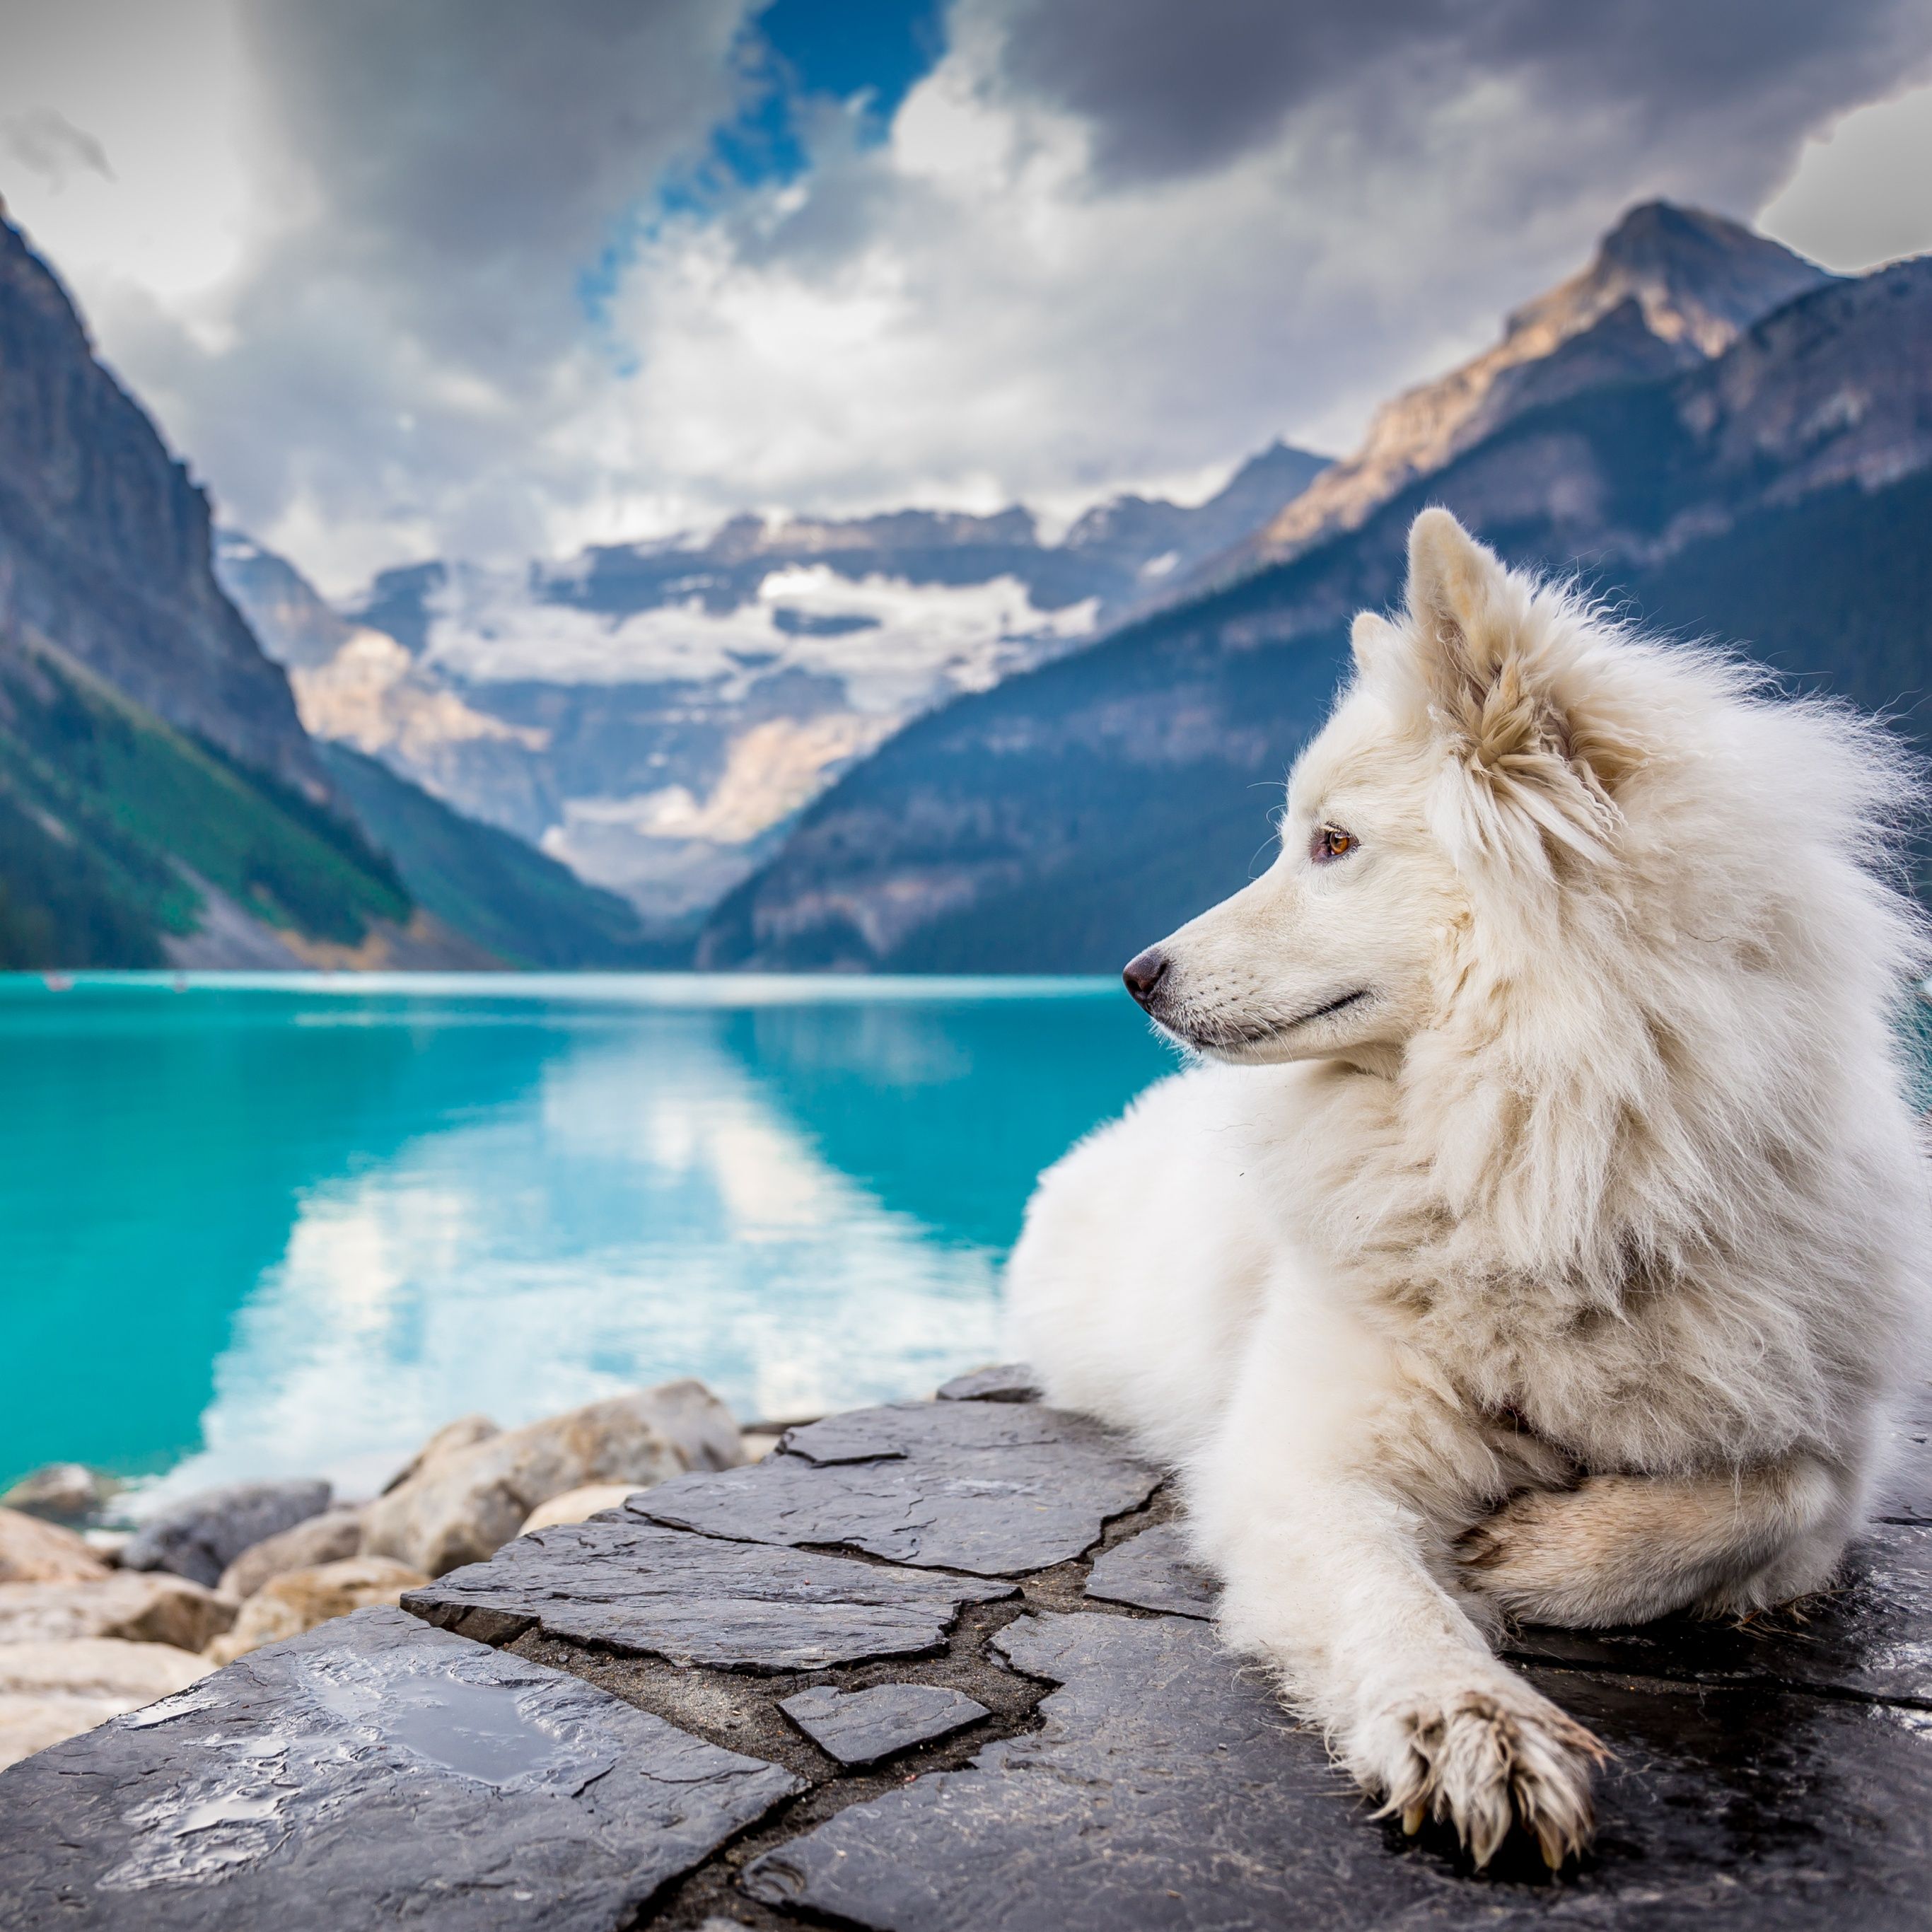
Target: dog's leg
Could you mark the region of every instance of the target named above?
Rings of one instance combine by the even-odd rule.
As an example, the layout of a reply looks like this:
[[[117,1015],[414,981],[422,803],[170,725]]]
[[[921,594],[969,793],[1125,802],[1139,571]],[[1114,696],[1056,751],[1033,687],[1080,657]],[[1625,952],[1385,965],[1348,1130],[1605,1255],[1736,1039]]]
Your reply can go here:
[[[1223,1578],[1222,1630],[1230,1642],[1274,1664],[1294,1707],[1324,1726],[1332,1748],[1357,1780],[1414,1831],[1428,1815],[1449,1821],[1481,1866],[1518,1822],[1534,1834],[1552,1868],[1585,1846],[1592,1831],[1589,1774],[1604,1750],[1591,1734],[1497,1660],[1476,1624],[1436,1573],[1450,1569],[1446,1532],[1431,1528],[1419,1500],[1431,1459],[1452,1488],[1460,1453],[1452,1419],[1428,1392],[1408,1386],[1387,1346],[1326,1310],[1271,1309],[1251,1340],[1224,1426],[1186,1472],[1194,1534]]]
[[[1640,1622],[1684,1608],[1743,1612],[1766,1607],[1824,1586],[1836,1564],[1848,1527],[1847,1485],[1821,1463],[1802,1456],[1771,1466],[1700,1478],[1593,1476],[1572,1491],[1522,1493],[1468,1532],[1457,1549],[1464,1581],[1510,1616],[1522,1621],[1588,1628]]]

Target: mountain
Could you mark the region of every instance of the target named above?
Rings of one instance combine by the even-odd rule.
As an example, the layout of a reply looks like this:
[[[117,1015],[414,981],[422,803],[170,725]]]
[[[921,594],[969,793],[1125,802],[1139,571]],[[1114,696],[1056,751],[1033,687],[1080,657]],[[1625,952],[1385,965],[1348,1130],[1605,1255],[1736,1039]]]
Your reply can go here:
[[[16,231],[0,220],[0,966],[474,967],[634,963],[648,956],[630,908],[582,885],[562,867],[334,747],[318,747],[302,724],[285,670],[267,658],[214,574],[208,503],[142,410],[95,358],[73,304]],[[247,581],[294,662],[318,665],[358,642],[357,632],[277,558],[224,537],[220,568]]]
[[[1610,382],[1660,378],[1721,353],[1744,328],[1790,300],[1834,280],[1828,272],[1743,226],[1702,212],[1654,202],[1633,208],[1606,236],[1586,269],[1509,316],[1498,344],[1444,376],[1402,393],[1376,412],[1362,447],[1199,574],[1223,580],[1265,562],[1282,560],[1336,531],[1358,526],[1375,508],[1519,415]]]
[[[62,286],[0,210],[0,633],[51,638],[80,664],[168,723],[320,802],[328,790],[280,670],[267,662],[211,574],[208,502],[140,408],[94,358],[82,322]]]
[[[340,807],[280,668],[268,662],[212,574],[208,503],[143,412],[94,357],[81,321],[59,284],[0,212],[0,965],[97,965],[482,963],[484,955],[417,910],[394,868]]]
[[[504,829],[634,904],[659,945],[689,937],[711,906],[778,848],[795,816],[840,774],[924,710],[1075,650],[1159,597],[1173,579],[1272,516],[1322,469],[1324,459],[1276,443],[1241,466],[1216,496],[1193,506],[1128,496],[1097,507],[1050,543],[1024,508],[986,516],[915,509],[852,519],[734,518],[710,536],[596,548],[565,562],[498,572],[432,561],[386,572],[338,614],[289,564],[238,535],[224,532],[217,560],[226,587],[290,676],[304,723],[317,737],[353,747],[465,814]]]
[[[422,908],[509,966],[553,970],[650,966],[679,963],[679,956],[648,945],[628,902],[585,885],[566,868],[508,833],[461,815],[376,761],[342,744],[321,746],[323,766],[378,844],[394,856],[404,883]]]
[[[1676,301],[1696,359],[1570,388],[1566,379],[1472,441],[1448,435],[1447,460],[1398,485],[1378,504],[1237,583],[1144,619],[1091,649],[922,719],[849,774],[807,814],[779,854],[713,915],[698,949],[702,964],[934,970],[1106,970],[1243,881],[1267,856],[1269,796],[1325,710],[1345,664],[1349,616],[1399,598],[1406,525],[1425,502],[1444,502],[1515,562],[1584,574],[1653,627],[1734,639],[1796,680],[1891,712],[1926,742],[1923,697],[1932,620],[1932,260],[1916,260],[1846,282],[1808,272],[1794,298],[1738,330],[1742,278],[1704,273],[1702,298]],[[1711,267],[1709,218],[1655,214],[1638,232]],[[1609,322],[1627,330],[1632,296],[1556,345],[1570,350]],[[1645,272],[1682,292],[1690,270],[1667,261]],[[1724,258],[1765,266],[1757,250],[1734,248]],[[1524,390],[1548,370],[1522,362]]]

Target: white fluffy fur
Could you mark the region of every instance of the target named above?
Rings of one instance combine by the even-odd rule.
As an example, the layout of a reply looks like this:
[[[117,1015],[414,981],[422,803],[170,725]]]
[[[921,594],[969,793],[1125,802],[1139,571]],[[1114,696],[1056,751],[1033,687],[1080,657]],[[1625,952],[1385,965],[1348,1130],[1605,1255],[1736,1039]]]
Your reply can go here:
[[[1520,1822],[1555,1864],[1588,1842],[1594,1738],[1498,1662],[1486,1640],[1504,1616],[1585,1626],[1774,1605],[1826,1585],[1861,1514],[1889,1399],[1915,1357],[1929,1260],[1928,1179],[1894,1024],[1924,954],[1920,920],[1887,863],[1914,778],[1885,733],[1834,706],[1780,701],[1729,658],[1638,639],[1568,590],[1510,572],[1436,509],[1413,528],[1406,611],[1357,620],[1355,676],[1292,776],[1279,858],[1265,876],[1166,940],[1155,1018],[1207,1060],[1157,1086],[1045,1175],[1010,1270],[1016,1338],[1056,1401],[1120,1424],[1183,1472],[1196,1546],[1222,1576],[1227,1638],[1268,1660],[1354,1776],[1414,1828],[1426,1814],[1450,1820],[1481,1864]],[[1351,835],[1345,856],[1313,849],[1324,826]]]

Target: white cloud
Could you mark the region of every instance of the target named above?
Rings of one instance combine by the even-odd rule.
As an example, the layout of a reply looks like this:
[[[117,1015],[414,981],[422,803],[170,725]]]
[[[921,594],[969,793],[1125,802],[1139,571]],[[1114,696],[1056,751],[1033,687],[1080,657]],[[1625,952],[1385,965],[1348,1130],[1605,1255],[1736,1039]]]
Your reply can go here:
[[[1898,257],[1932,250],[1932,88],[1918,88],[1888,100],[1856,110],[1806,143],[1790,180],[1762,212],[1764,230],[1832,269],[1854,273]]]
[[[1282,432],[1319,447],[1346,446],[1382,396],[1487,340],[1501,312],[1571,269],[1629,202],[1661,194],[1748,216],[1780,187],[1808,135],[1925,71],[1932,18],[1901,0],[1854,0],[1826,19],[1806,0],[1684,11],[1657,0],[1562,10],[1512,1],[1379,0],[1343,20],[1309,9],[1108,0],[1104,46],[1074,0],[956,0],[946,57],[907,97],[882,143],[830,106],[805,112],[809,171],[666,215],[655,190],[734,110],[747,82],[732,49],[754,0],[586,1],[544,10],[445,0],[300,6],[289,0],[77,0],[59,8],[0,0],[37,27],[0,76],[0,116],[55,111],[99,145],[112,169],[9,173],[14,206],[81,292],[107,351],[215,489],[226,514],[341,590],[382,563],[435,554],[502,562],[704,522],[747,505],[833,513],[912,502],[984,510],[1020,498],[1059,512],[1117,488],[1195,477]],[[1858,120],[1805,162],[1774,212],[1793,238],[1831,260],[1923,239],[1909,219],[1874,228],[1864,213],[1883,144]]]

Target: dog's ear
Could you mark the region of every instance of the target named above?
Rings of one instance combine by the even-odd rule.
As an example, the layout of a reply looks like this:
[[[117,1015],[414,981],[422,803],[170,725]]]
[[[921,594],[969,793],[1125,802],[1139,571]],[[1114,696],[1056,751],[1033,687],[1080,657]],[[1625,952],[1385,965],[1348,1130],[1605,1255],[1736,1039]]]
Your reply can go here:
[[[1507,607],[1508,575],[1493,553],[1475,541],[1447,509],[1432,506],[1418,514],[1409,532],[1406,604],[1414,645],[1434,710],[1446,722],[1465,733],[1479,725],[1488,694],[1503,674],[1514,628]]]
[[[1373,681],[1382,678],[1398,660],[1405,645],[1401,632],[1386,619],[1376,613],[1365,610],[1358,614],[1352,624],[1350,638],[1352,655],[1359,674],[1365,680]]]
[[[1410,530],[1406,596],[1408,640],[1432,726],[1447,738],[1467,772],[1497,803],[1514,802],[1545,832],[1576,849],[1595,849],[1616,815],[1610,795],[1629,761],[1624,748],[1592,719],[1587,695],[1549,651],[1528,584],[1513,575],[1444,508],[1430,507],[1418,515]]]

